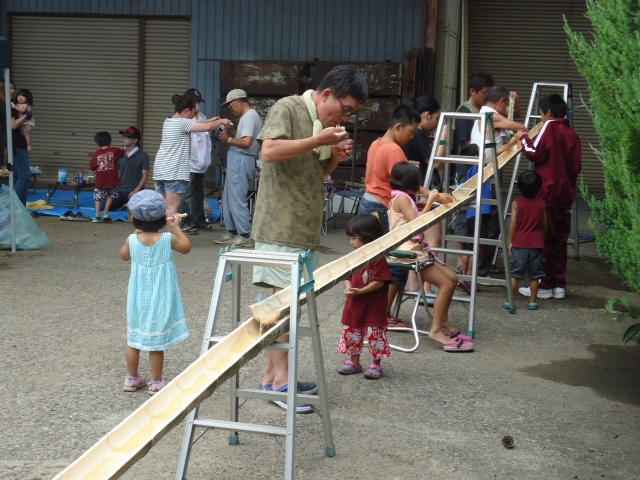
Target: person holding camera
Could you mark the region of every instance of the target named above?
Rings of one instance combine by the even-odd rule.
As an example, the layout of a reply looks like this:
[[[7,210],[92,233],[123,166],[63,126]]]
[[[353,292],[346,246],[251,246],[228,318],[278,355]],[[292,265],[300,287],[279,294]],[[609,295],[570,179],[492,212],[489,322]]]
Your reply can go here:
[[[257,155],[259,150],[257,138],[262,128],[262,121],[259,115],[250,105],[245,90],[235,89],[228,93],[226,100],[221,106],[227,106],[236,115],[240,117],[237,129],[227,125],[220,134],[220,140],[229,144],[230,148],[227,157],[226,175],[222,199],[223,215],[227,233],[215,243],[247,248],[254,248],[254,242],[250,237],[251,228],[250,219],[250,213],[247,200],[250,182],[254,182]]]

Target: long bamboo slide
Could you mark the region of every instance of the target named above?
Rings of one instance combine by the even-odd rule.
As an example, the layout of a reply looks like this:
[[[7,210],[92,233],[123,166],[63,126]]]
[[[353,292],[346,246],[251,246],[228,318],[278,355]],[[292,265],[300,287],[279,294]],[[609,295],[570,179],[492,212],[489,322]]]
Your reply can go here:
[[[56,476],[54,480],[82,479],[93,480],[118,478],[123,474],[173,428],[179,424],[188,414],[245,364],[289,330],[289,304],[291,297],[290,289],[286,289],[250,307],[253,317],[247,320],[199,358],[157,394],[153,396],[102,438],[73,463]],[[354,272],[360,270],[370,263],[441,220],[445,214],[458,210],[475,198],[477,182],[477,174],[453,192],[454,202],[441,206],[369,244],[316,270],[314,274],[314,290],[317,295],[329,289]],[[499,170],[508,164],[519,152],[522,147],[519,143],[498,157]],[[492,165],[487,165],[483,171],[483,183],[489,180],[494,174]],[[528,133],[531,138],[538,134],[542,124],[538,124]]]

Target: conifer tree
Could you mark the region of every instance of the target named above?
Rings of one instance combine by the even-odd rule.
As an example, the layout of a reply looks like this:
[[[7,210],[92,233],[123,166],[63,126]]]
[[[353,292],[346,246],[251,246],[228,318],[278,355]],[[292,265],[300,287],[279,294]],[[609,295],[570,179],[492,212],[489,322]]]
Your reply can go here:
[[[592,228],[597,238],[599,252],[612,263],[612,272],[619,276],[634,292],[640,292],[640,55],[640,2],[636,0],[587,0],[587,16],[593,24],[593,40],[589,41],[580,33],[572,32],[565,19],[565,30],[568,34],[570,51],[579,71],[588,81],[591,105],[589,110],[601,143],[601,149],[596,152],[603,165],[606,198],[600,201],[589,195],[588,189],[582,184],[582,193],[592,210]]]

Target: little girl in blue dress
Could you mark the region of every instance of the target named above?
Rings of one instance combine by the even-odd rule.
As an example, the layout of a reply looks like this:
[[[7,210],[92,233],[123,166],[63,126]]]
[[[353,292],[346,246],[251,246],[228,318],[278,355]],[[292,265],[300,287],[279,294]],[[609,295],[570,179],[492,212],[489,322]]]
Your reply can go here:
[[[149,352],[151,378],[148,391],[149,395],[154,395],[169,383],[162,377],[164,359],[164,351],[189,337],[189,333],[183,308],[172,250],[185,254],[189,253],[191,248],[190,242],[180,228],[181,218],[179,214],[165,218],[166,202],[162,195],[152,190],[143,190],[130,198],[128,205],[136,231],[128,238],[120,252],[121,258],[126,261],[132,260],[132,265],[127,298],[127,340],[126,359],[128,371],[123,390],[127,392],[134,392],[146,385],[146,379],[138,374],[139,356],[141,350]],[[168,232],[163,234],[158,231],[166,225]]]

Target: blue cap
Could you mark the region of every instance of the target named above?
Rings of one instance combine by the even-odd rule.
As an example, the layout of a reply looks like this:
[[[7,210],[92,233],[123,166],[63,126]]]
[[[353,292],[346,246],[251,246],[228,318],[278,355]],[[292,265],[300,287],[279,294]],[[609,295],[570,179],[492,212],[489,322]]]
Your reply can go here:
[[[151,222],[157,220],[165,215],[166,209],[166,202],[162,195],[153,190],[143,190],[132,196],[128,203],[128,208],[133,216],[134,217],[139,220]]]

